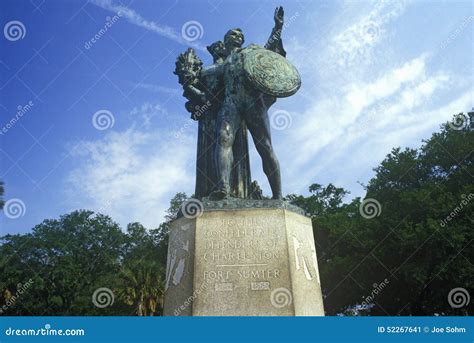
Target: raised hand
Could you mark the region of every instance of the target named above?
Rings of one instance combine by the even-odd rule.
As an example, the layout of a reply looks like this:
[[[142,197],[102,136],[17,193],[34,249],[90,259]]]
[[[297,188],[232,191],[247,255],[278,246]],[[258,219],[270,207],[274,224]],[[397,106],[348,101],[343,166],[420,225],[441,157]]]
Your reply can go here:
[[[283,27],[284,19],[284,11],[282,6],[280,6],[275,9],[274,19],[276,27],[281,28]]]

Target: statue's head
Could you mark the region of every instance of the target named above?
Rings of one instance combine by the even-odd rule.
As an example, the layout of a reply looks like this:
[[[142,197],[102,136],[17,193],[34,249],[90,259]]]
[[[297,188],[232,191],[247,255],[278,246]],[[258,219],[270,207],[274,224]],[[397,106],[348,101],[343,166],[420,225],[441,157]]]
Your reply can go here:
[[[235,28],[237,29],[232,29],[227,32],[224,37],[224,42],[225,48],[229,50],[229,51],[233,48],[241,48],[244,42],[244,36],[242,30],[239,28]]]
[[[221,59],[225,59],[226,55],[226,52],[224,44],[222,41],[217,41],[208,46],[207,45],[207,49],[212,56],[213,56],[214,62],[215,62]]]

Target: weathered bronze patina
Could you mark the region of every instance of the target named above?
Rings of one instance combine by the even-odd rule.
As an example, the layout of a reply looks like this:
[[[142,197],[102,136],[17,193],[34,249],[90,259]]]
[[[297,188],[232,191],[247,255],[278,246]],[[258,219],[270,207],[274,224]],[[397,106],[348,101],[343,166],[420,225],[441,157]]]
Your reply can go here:
[[[276,53],[267,49],[259,47],[255,45],[251,45],[242,52],[244,56],[244,61],[243,66],[244,72],[251,86],[268,95],[276,97],[287,97],[296,93],[301,85],[301,80],[297,69],[289,63],[287,59]]]
[[[183,94],[187,99],[186,108],[191,114],[192,119],[199,121],[197,159],[196,188],[195,197],[200,198],[209,197],[216,200],[232,197],[262,199],[260,187],[251,180],[248,151],[247,129],[251,134],[256,148],[262,159],[263,168],[271,187],[273,199],[282,198],[280,168],[272,145],[268,110],[278,97],[292,96],[299,89],[301,82],[298,72],[286,59],[281,37],[284,13],[282,7],[277,7],[274,17],[275,25],[269,38],[264,47],[253,44],[243,48],[244,38],[242,30],[237,28],[229,30],[225,35],[223,41],[218,41],[207,47],[213,58],[213,64],[205,68],[193,49],[189,49],[178,57],[175,71],[184,90]]]

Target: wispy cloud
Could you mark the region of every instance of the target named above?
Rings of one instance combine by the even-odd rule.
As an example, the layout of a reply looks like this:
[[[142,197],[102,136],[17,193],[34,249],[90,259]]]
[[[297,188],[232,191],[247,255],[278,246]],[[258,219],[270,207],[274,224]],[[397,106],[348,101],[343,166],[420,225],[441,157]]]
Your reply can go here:
[[[387,32],[386,27],[391,22],[399,17],[403,12],[407,5],[407,1],[378,1],[373,3],[369,12],[359,17],[355,17],[356,21],[351,21],[351,18],[346,15],[350,14],[342,12],[345,16],[344,21],[350,23],[347,27],[336,26],[334,33],[330,40],[329,48],[327,53],[335,59],[337,63],[347,66],[351,66],[362,61],[366,63],[370,62],[373,51],[373,47],[380,43],[386,36]],[[355,3],[350,5],[357,5]]]
[[[143,83],[137,83],[139,84],[134,84],[133,87],[136,88],[146,90],[151,92],[158,93],[170,96],[177,96],[181,95],[182,91],[178,87],[174,88],[167,87],[155,84]]]
[[[84,208],[108,214],[123,226],[134,221],[139,221],[149,228],[157,227],[162,221],[170,200],[176,192],[192,189],[194,179],[192,174],[194,163],[194,143],[192,137],[182,137],[178,145],[171,130],[148,130],[142,125],[135,125],[124,131],[114,131],[107,133],[102,139],[79,142],[72,145],[69,152],[75,159],[76,167],[68,174],[67,183],[71,208]],[[160,108],[147,103],[131,112],[141,123],[149,114],[162,111]]]
[[[397,20],[408,7],[409,2],[383,1],[375,3],[368,12],[364,12],[351,2],[337,14],[324,36],[305,37],[305,44],[300,44],[298,37],[288,37],[285,44],[290,60],[296,64],[303,76],[303,87],[298,94],[287,102],[279,100],[269,112],[279,109],[288,110],[292,115],[293,122],[290,129],[273,133],[277,153],[281,163],[285,193],[304,192],[312,182],[326,183],[334,182],[351,190],[354,195],[361,195],[362,188],[355,183],[361,181],[366,182],[372,170],[394,146],[417,146],[454,113],[470,108],[473,96],[468,83],[458,79],[448,70],[431,68],[431,51],[426,51],[410,57],[389,49],[386,42],[386,38],[397,34]],[[252,146],[252,173],[267,193],[269,189],[255,150]],[[148,103],[135,111],[142,114],[146,128],[155,114],[165,110]],[[138,88],[171,95],[174,91],[158,85],[142,84]],[[180,165],[179,158],[186,158],[194,165],[193,148],[185,153],[166,155]],[[177,183],[174,192],[185,189],[184,183]],[[152,166],[153,157],[149,160],[143,157],[146,166]],[[144,191],[148,199],[152,199],[151,188]],[[115,150],[112,144],[107,145],[109,153]],[[169,199],[162,198],[164,208]],[[188,176],[194,173],[188,165]],[[160,145],[162,141],[156,138],[155,144]],[[190,142],[187,147],[194,147],[195,142]],[[193,182],[189,179],[187,190]],[[380,50],[386,55],[380,57]],[[307,13],[310,18],[315,14]]]
[[[168,124],[172,121],[172,114],[164,107],[159,103],[146,102],[141,105],[132,109],[129,114],[134,123],[132,127],[140,129],[148,129],[153,126],[158,127],[166,126]],[[155,125],[152,124],[153,119],[157,119]]]
[[[96,5],[104,9],[115,13],[119,13],[131,23],[138,26],[183,45],[187,46],[191,46],[199,50],[207,51],[203,46],[196,42],[190,42],[184,39],[176,30],[169,26],[150,20],[145,19],[144,17],[133,9],[122,4],[113,3],[113,0],[91,0],[91,3]],[[163,18],[166,14],[166,12],[162,16]],[[176,2],[173,6],[177,4]]]
[[[305,192],[309,184],[316,182],[322,183],[335,182],[349,189],[356,195],[361,195],[363,189],[355,182],[360,181],[366,182],[372,170],[394,146],[420,146],[422,138],[426,138],[453,114],[470,108],[473,94],[466,82],[447,70],[433,69],[431,65],[432,51],[427,51],[414,58],[409,58],[389,49],[385,37],[397,34],[396,20],[406,10],[407,2],[380,1],[366,14],[349,3],[341,12],[347,20],[335,17],[329,34],[324,37],[314,37],[315,42],[306,42],[317,50],[318,54],[314,56],[314,50],[303,49],[296,56],[296,63],[303,71],[304,82],[300,95],[308,107],[302,111],[293,105],[285,109],[292,113],[293,125],[288,131],[281,133],[276,132],[275,145],[283,167],[284,193]],[[291,59],[293,47],[299,49],[299,41],[292,39],[287,47]],[[386,54],[381,58],[377,53],[381,51]]]

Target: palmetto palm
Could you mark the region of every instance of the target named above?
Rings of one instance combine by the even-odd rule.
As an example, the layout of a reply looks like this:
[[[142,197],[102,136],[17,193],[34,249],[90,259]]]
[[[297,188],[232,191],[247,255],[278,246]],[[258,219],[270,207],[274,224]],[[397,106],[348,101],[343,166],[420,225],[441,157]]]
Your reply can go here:
[[[162,309],[163,291],[163,283],[160,277],[162,273],[160,265],[148,262],[141,261],[134,263],[130,263],[123,268],[120,274],[121,282],[121,286],[118,291],[118,296],[128,305],[133,306],[135,314],[139,316],[150,316],[155,315]]]

